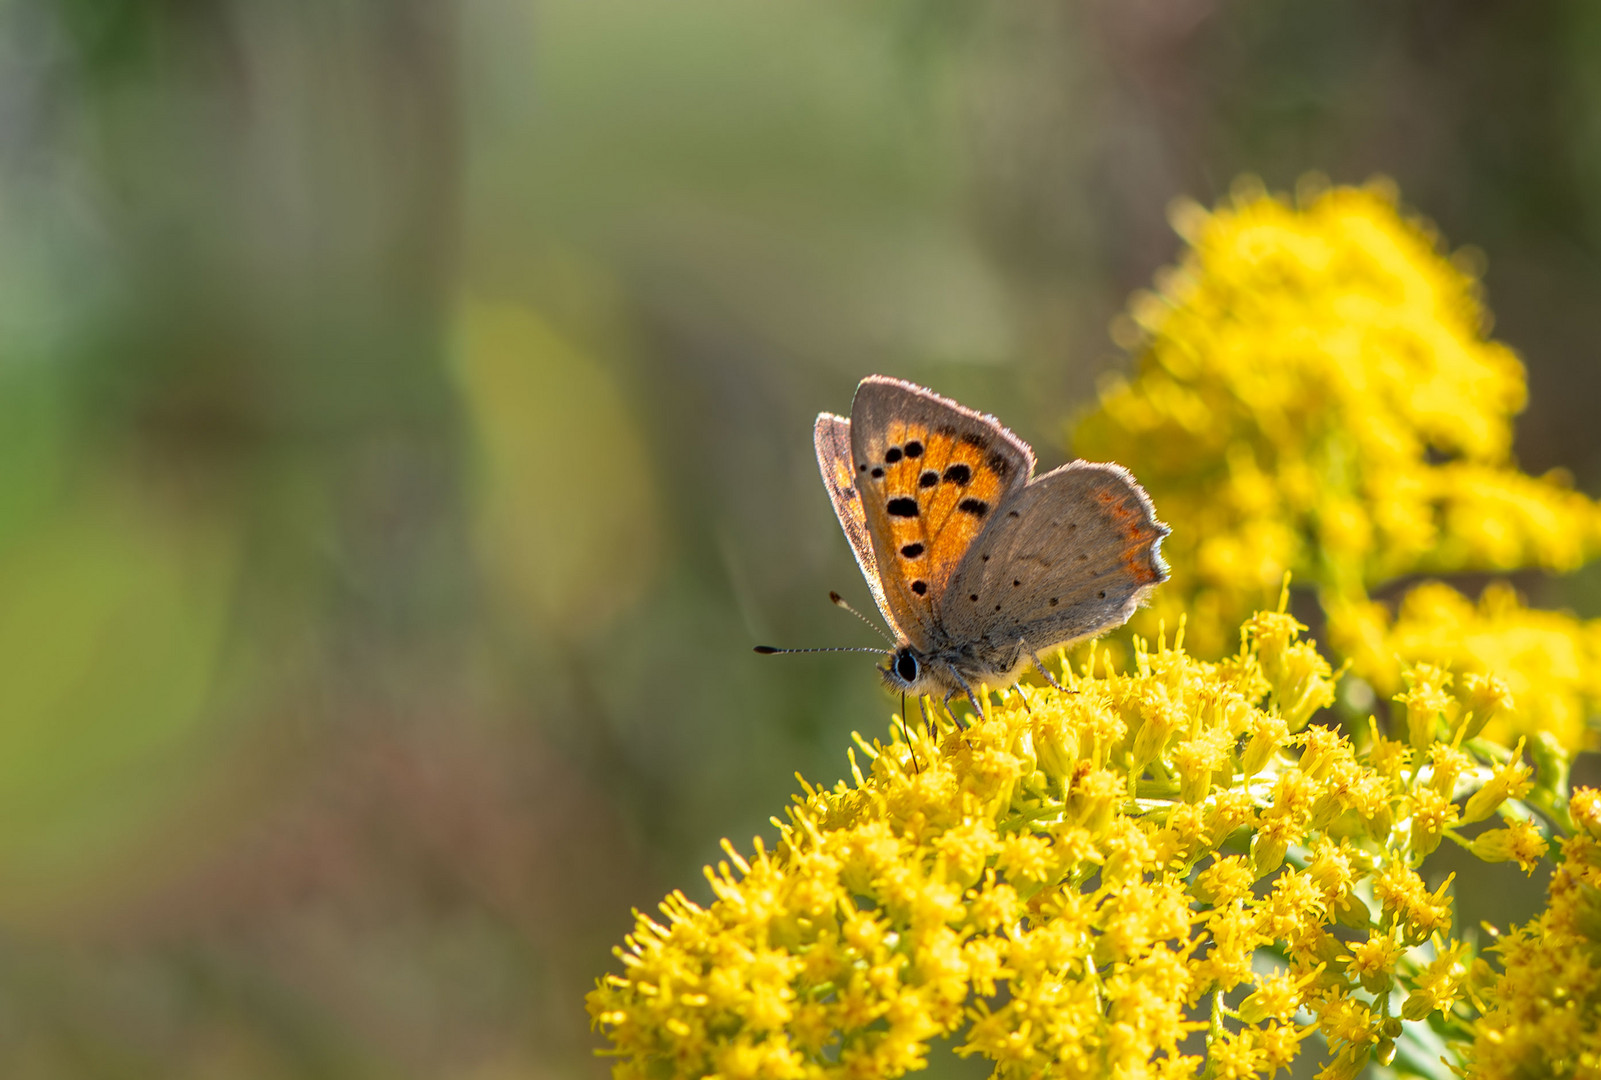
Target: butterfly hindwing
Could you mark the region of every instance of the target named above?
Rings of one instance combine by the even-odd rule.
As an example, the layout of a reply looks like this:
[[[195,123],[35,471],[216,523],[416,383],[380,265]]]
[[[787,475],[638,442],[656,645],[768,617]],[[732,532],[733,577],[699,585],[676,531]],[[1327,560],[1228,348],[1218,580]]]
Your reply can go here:
[[[832,414],[824,413],[819,415],[814,426],[814,445],[822,478],[839,521],[880,612],[893,624],[895,619],[886,602],[851,456],[850,420]]]
[[[882,607],[914,646],[925,650],[950,640],[939,621],[939,603],[957,569],[979,535],[1026,485],[1035,463],[1029,447],[994,419],[902,380],[873,375],[860,384],[852,405],[850,436],[856,483],[883,593]]]
[[[1034,480],[1010,503],[970,551],[954,575],[940,615],[953,640],[985,641],[998,650],[1024,640],[1036,654],[1125,623],[1149,589],[1168,578],[1159,548],[1169,529],[1157,520],[1149,497],[1128,472],[1118,465],[1074,461]]]

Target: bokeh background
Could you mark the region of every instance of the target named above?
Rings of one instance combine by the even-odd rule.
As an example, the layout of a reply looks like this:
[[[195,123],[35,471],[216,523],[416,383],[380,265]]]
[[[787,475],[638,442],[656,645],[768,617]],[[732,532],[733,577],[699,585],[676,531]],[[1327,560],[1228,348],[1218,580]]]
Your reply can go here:
[[[606,1072],[581,1002],[640,908],[676,886],[705,897],[700,871],[725,835],[745,846],[807,778],[839,779],[852,728],[879,734],[890,709],[866,657],[754,657],[751,644],[873,644],[872,634],[826,603],[830,587],[869,603],[817,477],[808,434],[819,409],[844,410],[862,374],[902,374],[1000,415],[1058,464],[1070,420],[1119,361],[1107,324],[1178,250],[1164,211],[1177,195],[1213,203],[1243,171],[1284,189],[1310,169],[1347,183],[1383,173],[1454,242],[1483,249],[1497,332],[1526,358],[1532,394],[1516,445],[1529,472],[1565,465],[1590,494],[1601,492],[1601,8],[1586,0],[1517,4],[1327,0],[1286,5],[1200,0],[962,3],[951,0],[337,0],[7,0],[0,4],[0,1075],[19,1078],[598,1077]],[[1538,602],[1601,615],[1601,575],[1519,580]]]

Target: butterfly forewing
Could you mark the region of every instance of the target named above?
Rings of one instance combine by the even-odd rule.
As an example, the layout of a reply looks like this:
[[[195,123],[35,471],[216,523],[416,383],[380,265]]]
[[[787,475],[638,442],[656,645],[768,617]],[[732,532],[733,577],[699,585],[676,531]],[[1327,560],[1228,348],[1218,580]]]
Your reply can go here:
[[[853,402],[850,433],[856,485],[889,617],[916,647],[924,650],[945,644],[949,639],[939,623],[937,603],[978,536],[1027,483],[1034,461],[1028,446],[994,420],[907,382],[876,376],[862,381]]]
[[[822,478],[839,521],[880,612],[894,626],[895,618],[886,601],[855,476],[856,472],[851,455],[850,421],[836,415],[824,413],[819,415],[814,426],[814,445]]]
[[[998,648],[1024,640],[1035,653],[1122,625],[1132,614],[1145,592],[1168,577],[1158,547],[1169,529],[1157,520],[1149,498],[1127,471],[1113,464],[1073,462],[1034,480],[1007,505],[964,558],[941,601],[940,621],[953,640],[988,642]]]

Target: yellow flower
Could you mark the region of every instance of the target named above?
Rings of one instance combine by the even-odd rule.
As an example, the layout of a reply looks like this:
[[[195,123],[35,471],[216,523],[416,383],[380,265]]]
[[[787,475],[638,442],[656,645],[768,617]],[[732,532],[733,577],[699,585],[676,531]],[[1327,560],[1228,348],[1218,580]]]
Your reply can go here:
[[[1395,966],[1406,951],[1405,947],[1395,940],[1386,932],[1379,932],[1371,935],[1368,940],[1353,945],[1348,960],[1347,971],[1355,976],[1368,991],[1375,993],[1388,989],[1392,980]]]
[[[1549,843],[1532,822],[1521,819],[1504,828],[1488,830],[1475,838],[1469,846],[1473,854],[1485,862],[1516,861],[1525,872],[1531,873],[1549,849]]]
[[[1291,1020],[1303,1002],[1307,985],[1321,970],[1321,966],[1301,977],[1290,971],[1281,971],[1258,979],[1257,988],[1242,1001],[1238,1010],[1241,1019],[1248,1023],[1257,1024],[1266,1019],[1271,1018],[1286,1022]]]
[[[964,732],[912,733],[915,744],[860,742],[872,768],[852,767],[853,783],[804,789],[771,849],[758,841],[748,859],[727,845],[727,859],[707,874],[714,900],[704,907],[676,893],[663,903],[661,921],[643,916],[619,955],[624,967],[590,994],[590,1012],[616,1048],[618,1076],[892,1077],[923,1068],[932,1039],[953,1039],[959,1053],[989,1058],[1000,1077],[1188,1075],[1201,1066],[1218,1075],[1256,1076],[1285,1067],[1306,1032],[1321,1028],[1342,1071],[1392,1051],[1395,1019],[1370,997],[1393,989],[1424,1004],[1454,1001],[1460,971],[1429,959],[1464,952],[1451,940],[1448,884],[1430,893],[1415,870],[1430,847],[1461,825],[1451,795],[1410,775],[1403,746],[1378,738],[1359,749],[1336,732],[1313,726],[1291,735],[1282,713],[1330,691],[1332,672],[1292,660],[1308,647],[1294,621],[1271,612],[1251,619],[1239,653],[1217,664],[1197,660],[1177,645],[1136,643],[1132,670],[1120,674],[1091,658],[1066,691],[1015,693]],[[1505,754],[1428,741],[1417,753],[1431,767],[1519,790],[1528,780]],[[1207,1021],[1188,1019],[1196,1002],[1252,985],[1242,1004]],[[1289,968],[1265,977],[1252,968],[1259,949],[1277,949]],[[1207,788],[1185,784],[1180,761],[1208,762]],[[1202,1060],[1179,1053],[1187,1032],[1207,1029]],[[1348,947],[1329,931],[1338,921],[1364,935]],[[1373,823],[1412,819],[1407,835]]]
[[[1430,225],[1402,214],[1389,187],[1333,188],[1308,183],[1295,203],[1245,181],[1230,203],[1211,212],[1183,204],[1173,217],[1190,248],[1177,268],[1159,275],[1157,292],[1137,295],[1116,335],[1134,353],[1132,374],[1104,382],[1096,408],[1074,428],[1074,448],[1081,457],[1122,462],[1139,476],[1175,530],[1163,546],[1174,573],[1134,629],[1147,633],[1185,613],[1191,647],[1202,657],[1225,653],[1235,624],[1278,589],[1287,572],[1318,593],[1336,655],[1385,698],[1399,692],[1402,667],[1434,662],[1458,673],[1453,721],[1497,738],[1549,729],[1571,750],[1593,744],[1591,721],[1601,710],[1601,623],[1523,608],[1503,584],[1489,587],[1478,609],[1444,584],[1425,584],[1402,596],[1399,613],[1370,599],[1374,587],[1404,577],[1535,568],[1568,572],[1601,552],[1601,509],[1558,471],[1538,478],[1521,472],[1511,456],[1513,417],[1526,403],[1525,372],[1512,350],[1488,337],[1489,320],[1476,277],[1446,255]],[[1293,733],[1326,701],[1279,709]],[[1507,695],[1482,694],[1486,677],[1500,678]]]
[[[1520,738],[1509,760],[1496,766],[1490,778],[1468,801],[1462,813],[1463,823],[1471,823],[1486,819],[1509,798],[1520,799],[1527,795],[1532,786],[1532,768],[1521,760],[1525,741]]]
[[[1459,818],[1459,808],[1431,786],[1415,790],[1412,800],[1411,842],[1413,850],[1425,854],[1430,853],[1438,847],[1443,836],[1445,828]]]
[[[1493,949],[1502,962],[1502,971],[1484,991],[1487,1008],[1475,1027],[1475,1038],[1468,1056],[1470,1077],[1488,1080],[1535,1075],[1601,1077],[1601,849],[1596,848],[1601,832],[1601,792],[1583,788],[1574,795],[1569,807],[1578,831],[1561,842],[1564,859],[1550,881],[1548,906],[1538,919],[1504,937]]]
[[[1394,699],[1405,705],[1405,719],[1408,738],[1413,748],[1420,751],[1429,748],[1442,724],[1449,725],[1456,708],[1456,701],[1447,691],[1452,681],[1449,672],[1433,664],[1421,664],[1405,673],[1408,690]]]
[[[1477,603],[1442,582],[1428,582],[1408,592],[1393,621],[1380,610],[1371,629],[1352,630],[1352,613],[1340,608],[1331,614],[1330,632],[1354,658],[1354,668],[1382,692],[1400,685],[1400,666],[1409,663],[1448,665],[1455,671],[1468,673],[1460,682],[1454,707],[1471,714],[1467,735],[1485,734],[1504,742],[1517,735],[1549,730],[1568,748],[1579,749],[1594,741],[1589,719],[1601,711],[1601,620],[1582,621],[1568,614],[1526,608],[1510,587],[1496,582],[1485,588]],[[1382,642],[1383,656],[1354,644],[1365,633]]]
[[[1446,1011],[1458,1000],[1467,971],[1462,962],[1468,951],[1468,946],[1460,944],[1441,951],[1418,975],[1403,1007],[1402,1014],[1408,1020],[1420,1020],[1432,1013]]]

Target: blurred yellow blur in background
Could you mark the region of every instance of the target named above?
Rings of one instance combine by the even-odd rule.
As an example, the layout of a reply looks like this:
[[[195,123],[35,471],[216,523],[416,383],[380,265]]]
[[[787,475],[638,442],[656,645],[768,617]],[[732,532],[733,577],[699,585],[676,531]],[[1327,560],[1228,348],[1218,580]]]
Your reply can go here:
[[[1347,183],[1382,171],[1454,241],[1484,248],[1498,336],[1520,351],[1531,377],[1516,453],[1531,474],[1564,465],[1591,494],[1601,486],[1597,291],[1601,286],[1601,11],[1579,0],[1520,8],[1438,3],[1265,5],[1209,1],[1064,3],[406,0],[291,3],[19,0],[0,6],[0,1077],[592,1077],[604,1074],[582,1000],[640,907],[699,879],[719,840],[763,831],[803,775],[826,784],[844,774],[848,733],[888,717],[866,657],[755,658],[751,644],[875,644],[824,599],[829,587],[869,602],[815,473],[809,424],[874,370],[909,377],[1004,418],[1056,465],[1100,375],[1122,363],[1106,326],[1179,248],[1165,211],[1181,195],[1210,205],[1247,170],[1282,188],[1311,168]],[[1601,614],[1601,576],[1517,581],[1544,605]],[[1504,902],[1524,918],[1544,890],[1539,878]]]

